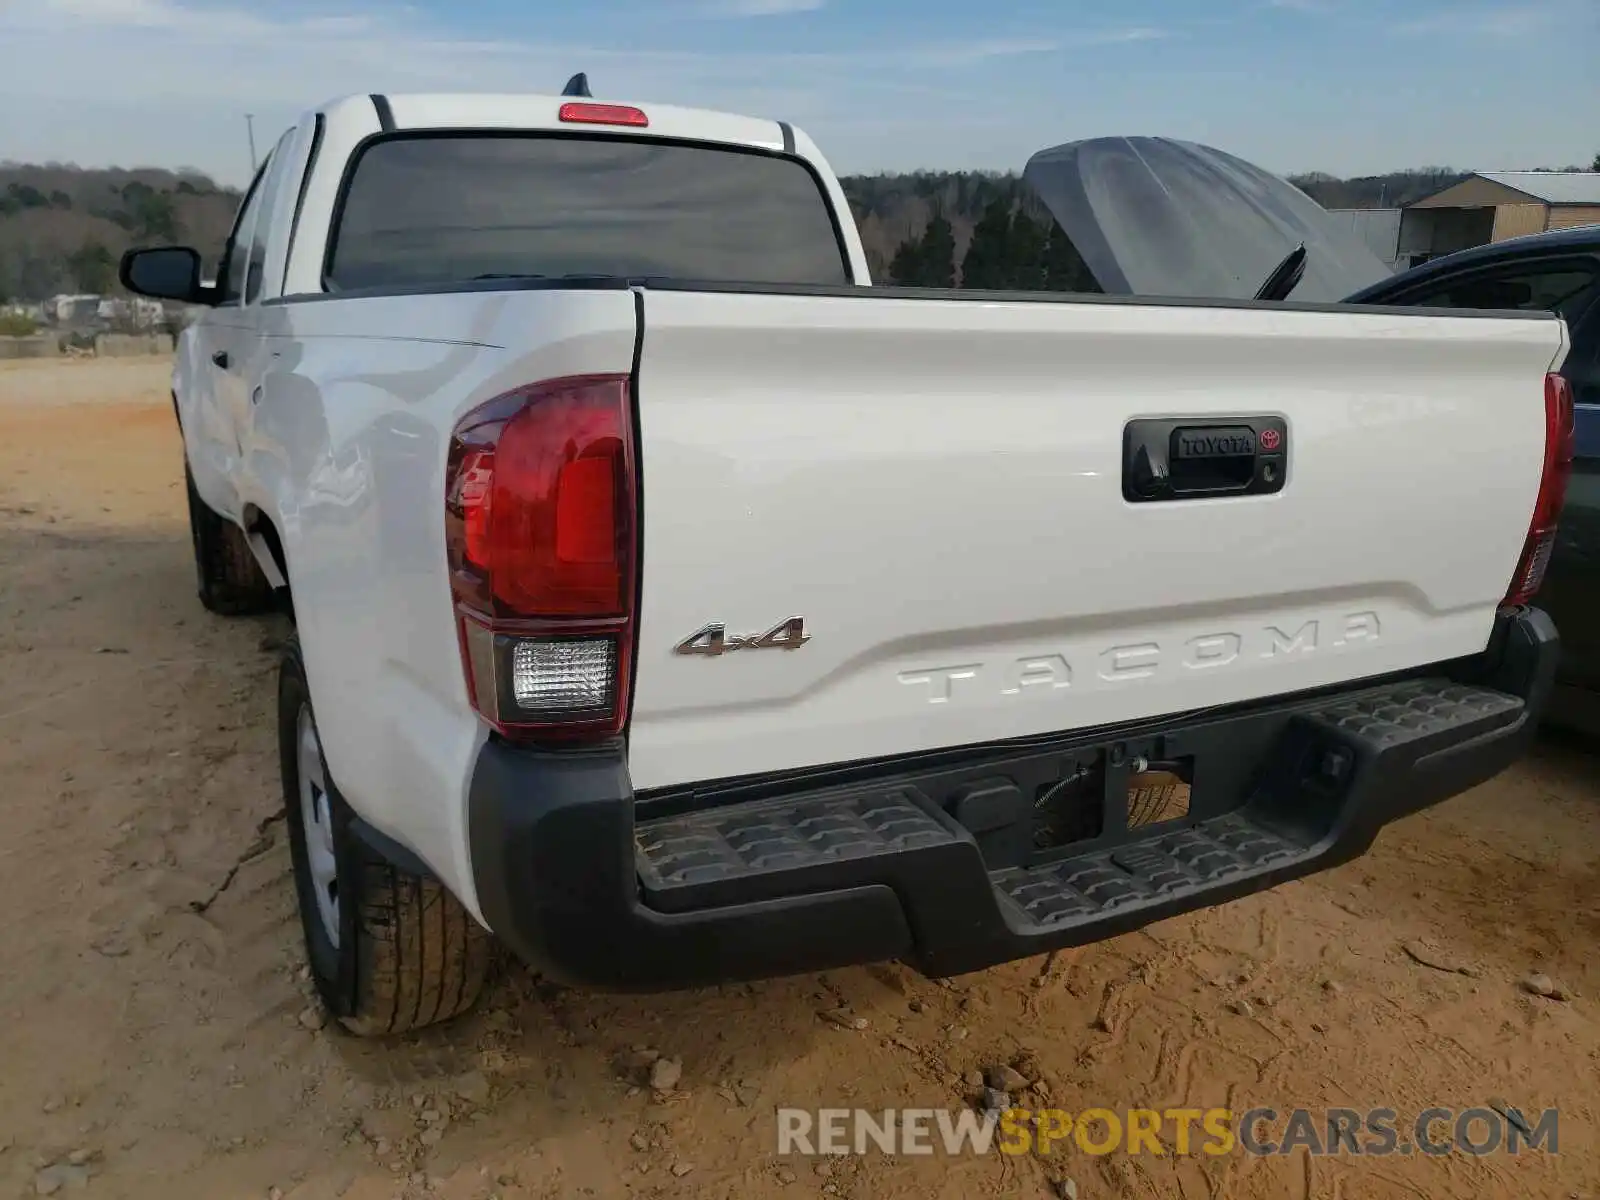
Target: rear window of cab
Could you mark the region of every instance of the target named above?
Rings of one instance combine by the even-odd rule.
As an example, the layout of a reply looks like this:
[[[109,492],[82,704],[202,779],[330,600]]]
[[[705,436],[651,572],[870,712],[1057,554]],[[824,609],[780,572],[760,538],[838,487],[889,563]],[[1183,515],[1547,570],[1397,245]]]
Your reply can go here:
[[[361,151],[349,174],[332,234],[325,281],[329,290],[440,285],[492,278],[585,275],[738,283],[832,285],[850,282],[850,270],[831,206],[814,171],[795,159],[766,153],[635,138],[473,133],[404,135],[377,140]]]

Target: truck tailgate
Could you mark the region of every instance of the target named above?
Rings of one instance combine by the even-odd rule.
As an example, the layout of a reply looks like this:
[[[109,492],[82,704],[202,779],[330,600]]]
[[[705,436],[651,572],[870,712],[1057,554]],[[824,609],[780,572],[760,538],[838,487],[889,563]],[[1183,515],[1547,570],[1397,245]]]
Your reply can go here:
[[[1565,353],[1565,329],[1553,320],[1359,310],[939,299],[850,292],[781,293],[645,290],[638,386],[643,504],[642,591],[629,768],[640,789],[1097,726],[1299,691],[1480,652],[1522,550],[1539,485],[1544,442],[1543,376]],[[1124,494],[1125,435],[1131,421],[1162,419],[1229,432],[1243,417],[1279,423],[1285,476],[1277,492],[1133,504]],[[679,645],[713,622],[726,628],[725,653],[681,653]],[[792,618],[804,619],[804,644],[740,645]]]

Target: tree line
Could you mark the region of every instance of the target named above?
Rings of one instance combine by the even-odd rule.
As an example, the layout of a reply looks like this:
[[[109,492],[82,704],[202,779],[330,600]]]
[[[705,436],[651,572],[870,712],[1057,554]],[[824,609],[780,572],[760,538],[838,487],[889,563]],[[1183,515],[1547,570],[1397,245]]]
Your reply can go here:
[[[71,166],[0,163],[0,301],[41,299],[67,292],[106,294],[116,291],[116,265],[123,251],[138,243],[181,242],[194,246],[215,265],[242,196],[194,170],[89,170]],[[1098,290],[1080,258],[1022,178],[1015,173],[922,171],[912,173],[846,176],[841,181],[857,224],[874,279],[910,286],[1069,291]],[[1441,167],[1346,179],[1318,173],[1290,177],[1293,183],[1327,208],[1401,206],[1460,181],[1467,173]]]
[[[87,170],[70,166],[0,163],[0,301],[44,299],[62,293],[109,294],[115,292],[117,265],[124,250],[139,244],[185,242],[194,245],[216,261],[240,200],[239,191],[221,186],[199,172],[155,170]]]
[[[1071,243],[1032,190],[1018,174],[986,172],[919,172],[910,174],[843,177],[841,183],[855,216],[873,279],[905,286],[1002,290],[1094,291],[1100,290]]]
[[[1072,245],[1020,176],[1013,172],[922,172],[845,177],[841,181],[856,218],[873,278],[909,286],[1066,291],[1099,291]],[[1449,167],[1426,167],[1347,179],[1319,172],[1289,177],[1289,181],[1326,208],[1401,207],[1462,181],[1469,173]],[[1599,154],[1590,169],[1600,171]]]
[[[957,264],[955,230],[943,212],[934,216],[921,236],[901,243],[889,264],[889,278],[898,285],[934,288],[1075,292],[1099,292],[1099,287],[1070,240],[1053,220],[1041,221],[1022,208],[1014,208],[1002,200],[994,200],[984,209]]]

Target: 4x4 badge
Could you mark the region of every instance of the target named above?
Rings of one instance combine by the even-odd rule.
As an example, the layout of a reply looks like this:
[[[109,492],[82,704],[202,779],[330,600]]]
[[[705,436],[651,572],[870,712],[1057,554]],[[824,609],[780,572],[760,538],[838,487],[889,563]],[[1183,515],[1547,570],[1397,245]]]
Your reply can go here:
[[[734,650],[763,649],[794,650],[805,644],[811,637],[804,632],[803,617],[795,616],[781,622],[762,634],[744,636],[727,634],[725,625],[721,623],[709,624],[676,645],[674,649],[677,654],[717,656]]]

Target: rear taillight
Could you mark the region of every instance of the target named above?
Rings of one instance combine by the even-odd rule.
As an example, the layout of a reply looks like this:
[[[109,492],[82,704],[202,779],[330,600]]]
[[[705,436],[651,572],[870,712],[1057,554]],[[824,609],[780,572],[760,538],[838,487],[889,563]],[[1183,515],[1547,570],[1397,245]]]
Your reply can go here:
[[[468,692],[476,709],[501,733],[526,740],[581,740],[615,736],[625,724],[633,631],[637,520],[629,382],[627,376],[581,376],[539,383],[498,397],[464,417],[453,431],[447,462],[445,493],[447,551]]]
[[[1570,383],[1559,374],[1546,375],[1545,388],[1546,435],[1541,482],[1529,531],[1516,572],[1502,605],[1517,606],[1529,603],[1540,589],[1555,543],[1558,522],[1563,508],[1575,453],[1576,436],[1574,398]]]

